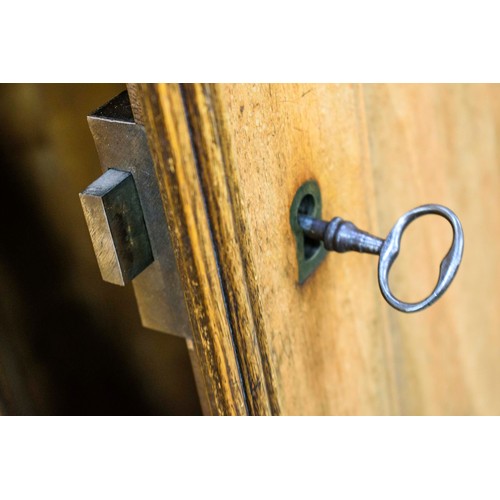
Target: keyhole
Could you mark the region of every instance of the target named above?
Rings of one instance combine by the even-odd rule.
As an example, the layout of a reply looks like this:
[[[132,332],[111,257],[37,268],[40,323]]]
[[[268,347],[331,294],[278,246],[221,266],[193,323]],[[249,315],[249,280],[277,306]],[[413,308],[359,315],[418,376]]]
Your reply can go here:
[[[315,201],[314,197],[310,194],[306,194],[302,199],[299,205],[298,210],[298,215],[303,215],[314,216],[315,206]],[[321,243],[320,241],[312,239],[304,235],[303,237],[304,245],[304,254],[305,260],[309,260],[316,254],[320,247]]]
[[[316,270],[326,255],[326,251],[322,243],[305,236],[305,235],[299,223],[299,215],[306,215],[315,218],[321,219],[322,206],[320,189],[318,183],[314,180],[309,180],[302,184],[295,194],[290,209],[290,224],[295,239],[298,270],[298,281],[301,285]]]

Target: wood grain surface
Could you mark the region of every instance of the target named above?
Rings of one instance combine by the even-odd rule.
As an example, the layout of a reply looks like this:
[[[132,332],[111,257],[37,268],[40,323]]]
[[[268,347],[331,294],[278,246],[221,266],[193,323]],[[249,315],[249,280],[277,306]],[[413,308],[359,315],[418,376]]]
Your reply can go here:
[[[127,90],[134,118],[135,123],[142,125],[144,125],[144,115],[142,107],[142,101],[140,96],[141,92],[140,85],[136,83],[127,83]]]
[[[237,415],[247,414],[248,410],[233,338],[226,308],[226,304],[219,273],[220,267],[212,243],[211,223],[208,218],[195,155],[192,147],[190,131],[180,86],[172,84],[141,85],[142,110],[148,133],[148,139],[154,160],[169,227],[182,281],[188,310],[193,330],[193,343],[205,384],[211,414]]]
[[[496,304],[500,284],[499,192],[500,87],[496,86],[462,85],[418,85],[220,84],[216,85],[142,86],[145,122],[155,154],[166,206],[177,240],[177,255],[192,313],[195,346],[206,385],[218,394],[214,413],[287,414],[500,414],[500,312]],[[297,189],[307,180],[315,178],[321,187],[324,218],[339,215],[384,238],[400,214],[422,203],[441,203],[453,209],[464,223],[466,254],[457,278],[445,296],[428,310],[408,316],[393,310],[383,300],[377,284],[377,257],[355,254],[330,254],[304,285],[298,285],[295,246],[289,222],[289,208]],[[404,236],[401,259],[395,266],[390,283],[403,299],[417,300],[433,288],[440,261],[450,243],[451,231],[435,216],[419,220]]]
[[[322,191],[324,216],[347,216],[365,229],[377,232],[375,198],[361,105],[360,88],[342,85],[222,85],[217,89],[226,111],[225,118],[234,160],[232,165],[234,181],[240,188],[243,209],[240,216],[247,222],[249,243],[246,250],[253,255],[258,292],[263,308],[264,332],[281,414],[381,414],[398,412],[389,330],[376,279],[376,260],[369,256],[348,255],[330,255],[304,284],[299,286],[295,247],[289,221],[289,210],[296,190],[307,180],[316,178]]]
[[[500,312],[497,301],[500,295],[500,147],[500,87],[496,85],[367,85],[364,89],[367,128],[376,198],[377,215],[380,227],[387,231],[401,212],[425,202],[439,202],[455,210],[463,224],[465,236],[464,258],[456,280],[443,298],[431,308],[419,314],[401,315],[389,308],[388,313],[400,412],[404,414],[500,414]],[[424,218],[408,236],[407,246],[403,247],[401,267],[394,270],[395,287],[408,296],[428,293],[437,276],[438,264],[449,244],[451,232],[445,223],[432,225]]]

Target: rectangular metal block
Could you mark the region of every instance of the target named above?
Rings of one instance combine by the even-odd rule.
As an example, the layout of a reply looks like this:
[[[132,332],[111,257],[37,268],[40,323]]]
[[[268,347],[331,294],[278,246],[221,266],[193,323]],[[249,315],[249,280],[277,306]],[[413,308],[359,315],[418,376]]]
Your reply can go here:
[[[132,174],[114,169],[110,169],[80,194],[80,198],[103,280],[115,284],[124,285],[138,275],[154,261],[140,202],[134,182]]]

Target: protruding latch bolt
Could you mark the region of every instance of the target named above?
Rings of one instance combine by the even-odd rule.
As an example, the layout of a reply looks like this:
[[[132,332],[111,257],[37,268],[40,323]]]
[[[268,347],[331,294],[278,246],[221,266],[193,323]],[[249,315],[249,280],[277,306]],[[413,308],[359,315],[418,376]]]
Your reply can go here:
[[[149,238],[144,219],[141,205],[132,174],[121,170],[109,169],[80,194],[80,199],[103,280],[115,284],[123,286],[137,276],[154,261]]]
[[[354,224],[337,217],[327,222],[305,215],[298,215],[299,224],[307,237],[316,240],[321,240],[327,250],[343,253],[348,251],[352,251],[379,255],[378,278],[381,291],[387,302],[397,310],[408,313],[419,311],[429,306],[439,299],[449,287],[456,274],[462,258],[464,242],[462,226],[456,215],[449,209],[443,206],[434,204],[429,204],[412,209],[399,218],[385,240],[358,229]],[[453,242],[448,252],[441,263],[439,276],[436,286],[430,295],[421,301],[414,303],[403,302],[395,297],[389,288],[388,279],[389,272],[400,251],[400,244],[402,235],[405,229],[411,222],[420,217],[429,214],[435,214],[443,217],[451,224],[453,231]]]

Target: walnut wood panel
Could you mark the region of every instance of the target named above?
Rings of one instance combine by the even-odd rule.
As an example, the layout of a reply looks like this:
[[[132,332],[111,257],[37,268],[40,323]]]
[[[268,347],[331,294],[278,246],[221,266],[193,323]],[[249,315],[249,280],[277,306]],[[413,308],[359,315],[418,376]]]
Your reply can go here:
[[[379,85],[224,85],[142,86],[144,116],[157,166],[192,319],[196,353],[208,394],[213,394],[215,413],[290,414],[484,414],[500,412],[499,380],[500,312],[494,301],[499,291],[499,237],[499,188],[500,90],[494,86]],[[466,239],[464,261],[455,283],[440,301],[424,312],[408,316],[390,309],[378,291],[376,257],[356,254],[331,254],[303,285],[298,285],[295,246],[289,223],[289,208],[297,188],[308,179],[317,179],[322,191],[324,217],[340,215],[383,237],[402,213],[418,204],[433,202],[449,205],[463,221]],[[393,270],[392,283],[403,299],[418,299],[432,288],[440,260],[449,243],[450,232],[442,222],[431,217],[418,222],[404,237],[401,259]]]

